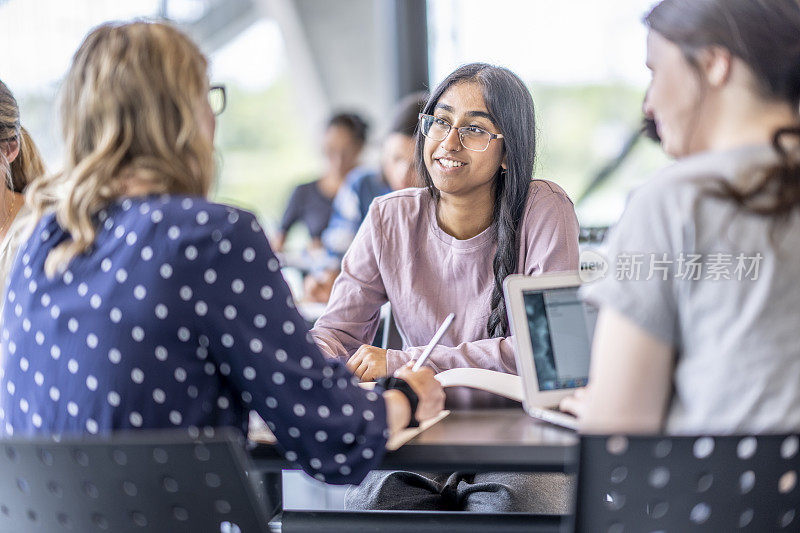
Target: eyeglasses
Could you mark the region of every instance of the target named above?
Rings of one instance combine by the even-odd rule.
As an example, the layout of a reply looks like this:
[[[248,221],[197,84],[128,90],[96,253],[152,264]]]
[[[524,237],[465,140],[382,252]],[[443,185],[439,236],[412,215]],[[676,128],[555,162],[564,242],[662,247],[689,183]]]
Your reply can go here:
[[[487,150],[492,139],[504,138],[502,134],[495,134],[474,126],[466,126],[457,129],[460,141],[463,147],[472,151],[482,152]],[[419,114],[419,124],[420,130],[424,136],[434,141],[443,141],[449,134],[453,126],[445,120],[436,117],[432,115],[423,114]]]
[[[225,86],[221,85],[214,85],[209,87],[208,100],[212,111],[215,116],[219,115],[226,109],[226,93]]]

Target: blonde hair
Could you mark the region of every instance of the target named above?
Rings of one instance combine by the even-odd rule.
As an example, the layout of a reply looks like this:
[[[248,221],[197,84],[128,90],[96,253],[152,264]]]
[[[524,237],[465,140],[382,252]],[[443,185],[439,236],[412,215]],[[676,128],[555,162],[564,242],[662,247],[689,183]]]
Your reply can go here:
[[[5,181],[7,188],[16,192],[21,192],[30,182],[44,174],[44,165],[40,153],[25,128],[20,125],[20,115],[18,103],[9,89],[4,83],[0,80],[0,142],[17,142],[19,146],[19,153],[15,160],[9,165],[4,156],[0,152],[0,170]]]
[[[122,196],[134,180],[152,193],[207,195],[213,177],[213,147],[198,120],[198,103],[207,97],[207,62],[197,46],[183,33],[167,23],[134,22],[99,26],[89,33],[76,53],[62,88],[60,106],[63,133],[66,149],[64,168],[60,173],[36,181],[29,190],[29,198],[37,219],[47,212],[55,212],[58,223],[71,237],[51,251],[45,263],[46,274],[52,276],[64,269],[74,257],[86,251],[94,241],[97,232],[91,217],[109,203]]]

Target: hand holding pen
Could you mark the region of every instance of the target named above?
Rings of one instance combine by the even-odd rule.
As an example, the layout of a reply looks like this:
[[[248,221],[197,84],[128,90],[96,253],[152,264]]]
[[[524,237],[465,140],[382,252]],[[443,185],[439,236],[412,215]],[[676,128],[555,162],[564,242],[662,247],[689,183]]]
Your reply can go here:
[[[450,313],[445,319],[428,344],[421,355],[412,368],[412,372],[417,372],[422,366],[440,340],[451,324],[455,316],[455,313]]]
[[[410,426],[415,426],[420,421],[435,416],[443,409],[445,396],[442,387],[434,377],[433,369],[422,367],[445,332],[453,321],[455,315],[451,312],[438,329],[418,360],[409,362],[395,372],[393,378],[384,378],[378,382],[385,388],[396,388],[402,391],[408,396],[412,411]]]

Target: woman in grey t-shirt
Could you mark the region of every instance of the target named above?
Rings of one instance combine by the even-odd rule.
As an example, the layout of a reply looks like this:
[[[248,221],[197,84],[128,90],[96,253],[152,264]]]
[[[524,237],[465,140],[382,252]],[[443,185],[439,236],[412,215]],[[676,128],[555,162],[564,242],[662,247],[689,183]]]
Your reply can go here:
[[[796,1],[709,0],[697,1],[663,0],[644,19],[649,28],[647,66],[653,72],[643,111],[655,121],[665,151],[679,160],[633,194],[622,217],[607,241],[609,268],[604,279],[585,288],[585,297],[601,308],[595,335],[589,389],[563,402],[562,408],[578,413],[584,432],[752,432],[800,430],[800,344],[797,337],[800,302],[800,125],[800,7]]]

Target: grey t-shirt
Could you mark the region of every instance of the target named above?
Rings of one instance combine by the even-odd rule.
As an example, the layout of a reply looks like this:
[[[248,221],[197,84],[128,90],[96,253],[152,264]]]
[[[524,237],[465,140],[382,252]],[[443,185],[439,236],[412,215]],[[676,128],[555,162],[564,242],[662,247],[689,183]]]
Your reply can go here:
[[[752,178],[754,169],[777,160],[771,147],[764,145],[698,154],[684,159],[665,169],[631,195],[623,215],[610,234],[604,249],[610,267],[604,279],[583,288],[583,296],[595,305],[611,307],[675,349],[674,391],[666,422],[667,433],[720,433],[800,431],[800,224],[798,209],[781,225],[765,217],[747,214],[730,201],[713,198],[705,191],[720,179],[737,180]]]

